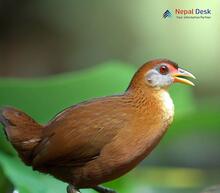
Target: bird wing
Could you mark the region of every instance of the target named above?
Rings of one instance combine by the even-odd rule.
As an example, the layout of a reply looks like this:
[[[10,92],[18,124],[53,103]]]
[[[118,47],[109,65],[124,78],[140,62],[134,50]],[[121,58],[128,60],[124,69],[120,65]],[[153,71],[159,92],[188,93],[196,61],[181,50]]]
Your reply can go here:
[[[110,97],[90,102],[82,103],[67,109],[58,115],[45,127],[44,138],[34,152],[33,157],[33,166],[35,167],[45,165],[66,165],[79,166],[98,157],[103,147],[111,141],[121,128],[123,128],[127,118],[121,114],[123,108],[119,108],[122,102],[119,96],[117,97]]]

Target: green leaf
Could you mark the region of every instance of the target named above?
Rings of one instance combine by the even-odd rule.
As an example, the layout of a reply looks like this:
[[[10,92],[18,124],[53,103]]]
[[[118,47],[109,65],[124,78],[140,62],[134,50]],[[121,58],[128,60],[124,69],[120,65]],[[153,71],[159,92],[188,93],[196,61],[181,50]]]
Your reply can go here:
[[[0,188],[1,192],[9,192],[11,190],[12,186],[11,184],[6,177],[3,172],[1,166],[0,168]]]
[[[52,177],[46,175],[40,174],[37,172],[32,171],[31,168],[24,166],[20,161],[13,157],[7,155],[1,152],[0,153],[0,164],[2,168],[3,171],[10,181],[14,184],[15,188],[20,192],[18,193],[58,193],[65,192],[66,186],[65,184],[57,180]]]
[[[24,110],[41,122],[46,122],[53,117],[56,113],[65,108],[82,101],[92,99],[90,98],[114,94],[123,92],[126,88],[134,71],[134,68],[122,64],[112,63],[108,63],[103,65],[99,65],[91,69],[72,73],[48,77],[49,78],[29,79],[0,79],[0,106],[6,105],[15,106]]]

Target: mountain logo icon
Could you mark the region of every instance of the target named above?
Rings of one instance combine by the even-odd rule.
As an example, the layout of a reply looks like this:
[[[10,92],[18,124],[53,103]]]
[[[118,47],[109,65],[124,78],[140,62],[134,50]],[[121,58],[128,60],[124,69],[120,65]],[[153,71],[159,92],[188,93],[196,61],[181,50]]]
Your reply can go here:
[[[172,17],[172,13],[168,10],[166,10],[163,14],[163,16],[164,20],[165,18],[169,18]]]

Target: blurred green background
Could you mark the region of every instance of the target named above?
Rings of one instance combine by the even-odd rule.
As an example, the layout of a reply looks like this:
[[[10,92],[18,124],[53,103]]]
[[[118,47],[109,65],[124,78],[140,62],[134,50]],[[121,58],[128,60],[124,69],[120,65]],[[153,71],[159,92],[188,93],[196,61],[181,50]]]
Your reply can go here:
[[[59,111],[75,103],[95,97],[124,92],[135,70],[146,61],[156,58],[168,58],[178,63],[182,67],[192,72],[197,78],[196,87],[192,88],[182,85],[174,85],[170,91],[175,104],[176,112],[174,122],[162,141],[147,159],[133,171],[121,178],[107,184],[122,193],[195,193],[210,185],[219,183],[220,179],[220,83],[220,67],[219,63],[220,37],[220,2],[216,0],[205,1],[151,0],[128,1],[122,0],[102,1],[94,0],[76,1],[41,0],[35,1],[19,0],[1,0],[0,6],[0,106],[9,105],[22,109],[41,123],[45,123]],[[34,172],[20,161],[5,137],[1,128],[0,135],[0,193],[58,193],[65,192],[66,184],[58,181],[51,177]],[[177,8],[184,9],[198,8],[203,9],[211,9],[212,14],[210,19],[178,19],[174,16],[167,19],[162,18],[164,11],[168,9],[172,11]],[[89,189],[81,192],[90,193]]]

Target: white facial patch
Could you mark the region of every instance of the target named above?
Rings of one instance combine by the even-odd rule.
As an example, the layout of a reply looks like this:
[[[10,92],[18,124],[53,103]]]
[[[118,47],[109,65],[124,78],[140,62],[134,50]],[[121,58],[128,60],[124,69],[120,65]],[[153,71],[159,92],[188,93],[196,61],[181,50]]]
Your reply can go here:
[[[159,73],[156,69],[151,69],[153,70],[148,71],[146,75],[146,79],[147,83],[153,87],[165,87],[171,85],[173,83],[173,79],[170,75],[170,74],[163,75]]]

